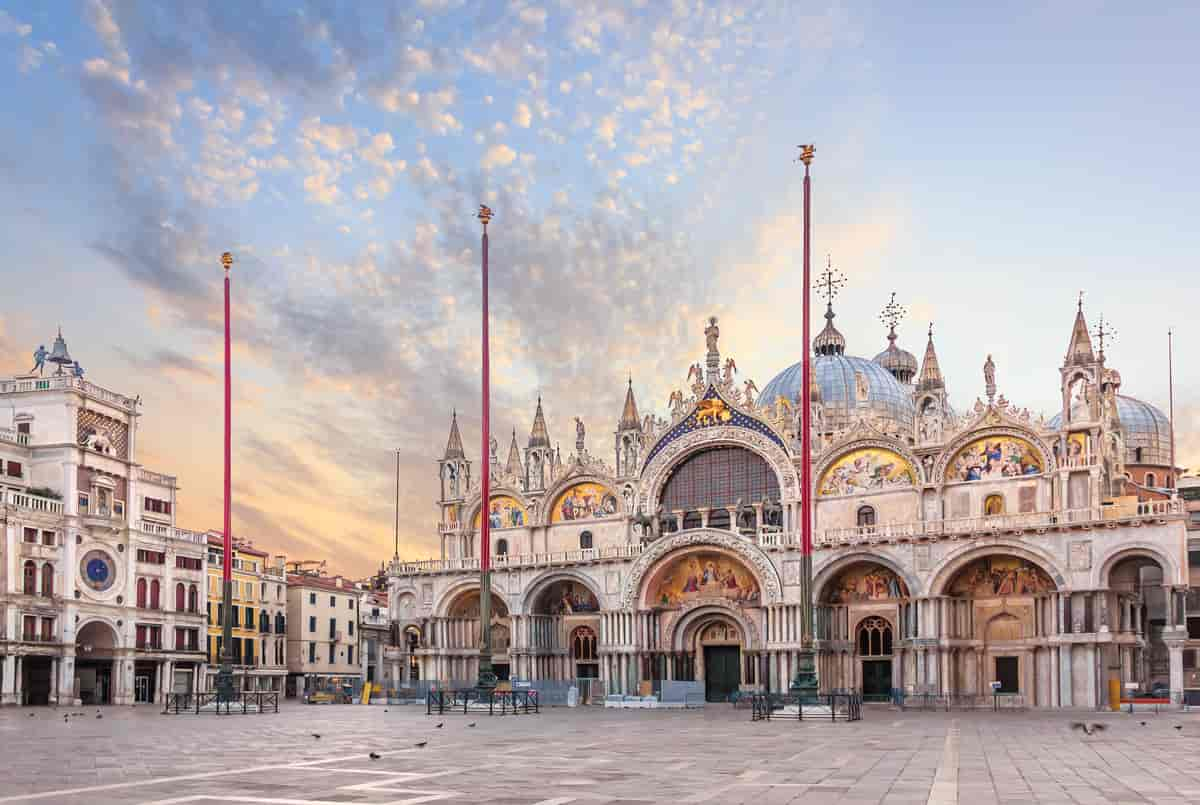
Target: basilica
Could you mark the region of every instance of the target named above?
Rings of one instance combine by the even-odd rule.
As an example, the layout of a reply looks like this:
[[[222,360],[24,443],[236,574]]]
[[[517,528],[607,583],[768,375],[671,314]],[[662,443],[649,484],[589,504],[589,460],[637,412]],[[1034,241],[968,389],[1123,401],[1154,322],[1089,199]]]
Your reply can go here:
[[[489,628],[502,680],[600,680],[605,693],[642,694],[675,679],[700,683],[708,701],[726,701],[739,692],[786,690],[796,671],[801,643],[800,501],[811,494],[814,514],[813,599],[820,689],[851,689],[878,699],[922,693],[967,697],[1006,693],[1033,707],[1101,707],[1114,691],[1166,689],[1179,701],[1188,686],[1188,552],[1184,510],[1177,498],[1169,421],[1157,407],[1123,393],[1120,374],[1104,360],[1104,328],[1090,332],[1081,303],[1062,323],[1066,350],[1057,374],[1063,404],[1051,419],[1035,415],[999,394],[991,356],[984,361],[982,393],[965,411],[952,407],[930,330],[921,361],[898,344],[896,307],[886,308],[887,346],[871,359],[849,355],[830,300],[824,329],[812,340],[812,455],[800,453],[801,362],[785,368],[761,389],[736,375],[736,362],[720,354],[718,321],[706,322],[704,360],[688,367],[686,387],[670,394],[669,418],[640,414],[631,381],[616,419],[611,454],[593,455],[578,419],[573,452],[553,448],[540,398],[524,448],[513,438],[503,461],[495,441],[483,468],[466,455],[455,419],[440,462],[440,557],[422,561],[394,561],[389,569],[391,615],[403,637],[387,672],[398,686],[421,680],[468,687],[475,680],[481,628]],[[493,572],[492,622],[479,623],[479,525],[489,517]],[[799,487],[802,461],[812,461],[813,488]],[[491,499],[481,500],[480,473],[490,472]]]

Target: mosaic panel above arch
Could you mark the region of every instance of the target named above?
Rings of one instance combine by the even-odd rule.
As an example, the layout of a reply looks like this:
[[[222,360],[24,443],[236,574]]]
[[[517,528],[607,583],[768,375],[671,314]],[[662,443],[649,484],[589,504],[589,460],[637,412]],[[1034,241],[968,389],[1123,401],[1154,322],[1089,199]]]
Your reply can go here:
[[[893,451],[876,447],[865,447],[850,451],[833,462],[822,475],[818,484],[818,495],[823,496],[851,495],[894,488],[911,487],[916,483],[917,474],[915,469],[904,457]]]
[[[581,582],[571,579],[561,579],[550,584],[539,595],[533,609],[535,614],[565,615],[600,612],[600,605],[594,592]]]
[[[519,527],[524,526],[528,520],[527,512],[525,506],[511,496],[501,495],[491,497],[488,509],[490,528],[495,529]],[[479,530],[481,523],[481,512],[477,512],[474,519],[473,528]]]
[[[679,556],[657,572],[652,584],[649,602],[654,606],[662,608],[678,608],[695,601],[718,599],[739,605],[756,606],[761,602],[761,594],[755,575],[747,566],[737,559],[719,551],[695,551]]]
[[[456,618],[480,618],[480,592],[477,588],[462,593],[452,601],[447,610],[447,617]],[[508,608],[501,597],[493,592],[491,597],[492,605],[491,609],[493,617],[508,617]]]
[[[946,590],[950,596],[981,598],[1008,596],[1031,595],[1054,592],[1057,588],[1053,580],[1037,565],[1021,557],[1002,555],[993,555],[978,559],[959,571]]]
[[[908,597],[908,591],[904,581],[892,570],[881,565],[869,562],[862,562],[852,565],[844,570],[826,586],[824,597],[828,603],[840,604],[896,600]]]
[[[569,522],[607,517],[618,513],[618,503],[616,495],[607,487],[601,484],[592,482],[574,484],[556,498],[550,512],[550,523]]]
[[[1046,471],[1040,451],[1025,439],[1007,434],[999,434],[984,437],[974,440],[958,450],[946,466],[945,477],[947,481],[991,480],[1008,477],[1016,477],[1041,474]]]

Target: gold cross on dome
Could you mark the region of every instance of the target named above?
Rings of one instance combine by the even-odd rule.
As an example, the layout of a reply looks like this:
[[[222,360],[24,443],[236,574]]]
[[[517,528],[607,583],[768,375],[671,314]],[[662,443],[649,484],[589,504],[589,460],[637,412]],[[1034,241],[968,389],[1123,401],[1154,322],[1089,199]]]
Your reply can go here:
[[[845,276],[838,270],[833,269],[831,263],[831,257],[827,255],[827,267],[818,284],[820,295],[825,298],[826,302],[831,305],[832,301],[836,296],[846,281]]]

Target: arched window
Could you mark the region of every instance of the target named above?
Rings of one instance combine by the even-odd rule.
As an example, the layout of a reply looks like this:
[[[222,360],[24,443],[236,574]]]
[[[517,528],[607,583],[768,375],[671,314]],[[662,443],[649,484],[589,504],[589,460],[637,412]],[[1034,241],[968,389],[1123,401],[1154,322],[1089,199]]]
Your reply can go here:
[[[593,537],[592,532],[586,530],[581,532],[579,537],[581,550],[589,550],[593,548]]]
[[[864,527],[872,527],[876,525],[876,513],[874,508],[868,505],[864,505],[857,508],[856,519],[856,525],[861,528]]]
[[[1147,487],[1155,487],[1157,479],[1155,473],[1151,472],[1147,472],[1145,475],[1145,481],[1144,485]]]
[[[35,563],[31,560],[24,562],[23,569],[23,593],[27,595],[35,595],[37,582],[37,568]]]
[[[410,626],[405,629],[405,644],[409,653],[413,653],[419,648],[420,638],[420,631],[415,627]]]
[[[152,580],[150,584],[150,601],[149,605],[151,609],[160,609],[160,585],[158,580]]]
[[[260,632],[266,633],[270,633],[270,619],[268,613],[264,610],[260,611],[259,628]],[[266,656],[265,650],[263,656]]]
[[[984,503],[984,509],[983,514],[986,516],[992,516],[1003,515],[1005,512],[1005,504],[1003,495],[993,494],[986,497]]]
[[[870,617],[863,620],[859,627],[857,644],[859,655],[868,657],[883,656],[891,656],[893,649],[893,638],[891,626],[885,619],[878,617]]]
[[[1135,453],[1135,463],[1141,463],[1142,459],[1143,447],[1136,447],[1134,451]]]
[[[192,613],[198,613],[198,588],[194,585],[190,585],[188,592],[188,611]]]
[[[44,597],[52,597],[54,593],[54,566],[48,562],[41,567],[41,580],[42,584],[41,595]]]
[[[145,608],[147,604],[147,581],[143,578],[138,578],[136,585],[136,606],[139,608]]]
[[[275,634],[281,634],[285,633],[285,616],[281,613],[277,613],[275,617]]]
[[[183,583],[177,583],[175,590],[175,610],[181,612],[186,609],[186,589]]]
[[[506,556],[508,553],[508,543],[506,539],[502,538],[496,542],[496,555],[501,556]]]
[[[724,507],[736,505],[740,500],[745,503],[755,503],[767,500],[776,501],[780,499],[780,490],[776,473],[762,457],[747,449],[739,447],[716,447],[691,455],[677,466],[664,486],[660,500],[664,513],[684,512],[683,529],[700,527],[700,510],[709,510],[710,522],[725,523],[722,527],[729,528],[729,513]]]
[[[573,631],[571,640],[572,656],[577,662],[597,662],[596,650],[597,638],[594,630],[586,626],[581,626]]]

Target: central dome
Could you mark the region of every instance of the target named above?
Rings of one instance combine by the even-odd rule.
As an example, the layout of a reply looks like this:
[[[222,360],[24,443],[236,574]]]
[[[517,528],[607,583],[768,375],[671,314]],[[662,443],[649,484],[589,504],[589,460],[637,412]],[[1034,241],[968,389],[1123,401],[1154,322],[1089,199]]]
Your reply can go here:
[[[1126,395],[1116,394],[1117,409],[1124,437],[1126,452],[1125,463],[1138,465],[1170,466],[1171,444],[1171,430],[1169,418],[1156,406]],[[1048,430],[1059,430],[1062,425],[1062,416],[1060,412],[1046,422]]]
[[[824,354],[814,356],[813,372],[824,413],[826,431],[846,428],[859,418],[868,414],[883,418],[891,430],[907,435],[911,434],[915,411],[910,392],[885,368],[878,363],[863,358],[838,354]],[[780,395],[794,403],[802,389],[802,362],[797,362],[781,372],[765,386],[759,398],[763,405],[773,405]]]

